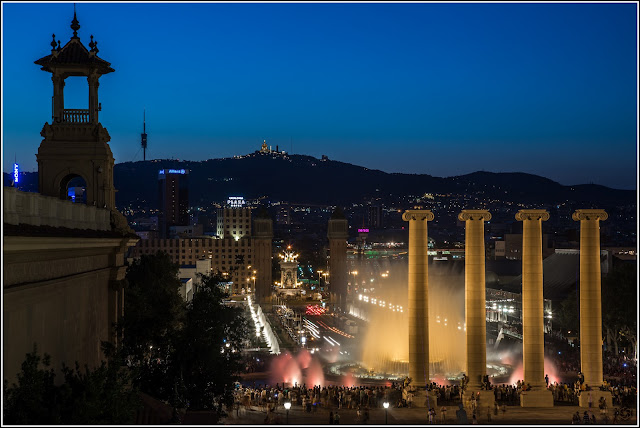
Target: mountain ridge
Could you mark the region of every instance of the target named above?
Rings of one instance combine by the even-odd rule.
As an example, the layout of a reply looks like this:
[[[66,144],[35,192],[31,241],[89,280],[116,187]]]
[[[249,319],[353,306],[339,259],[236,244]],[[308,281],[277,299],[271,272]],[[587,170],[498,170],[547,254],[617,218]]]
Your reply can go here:
[[[467,195],[527,204],[553,204],[568,201],[605,205],[616,203],[630,203],[636,199],[636,190],[621,190],[595,184],[562,185],[548,178],[533,174],[520,172],[500,172],[478,171],[456,176],[438,177],[427,174],[390,173],[344,162],[305,155],[294,155],[255,152],[242,156],[194,161],[167,159],[119,163],[114,166],[114,184],[117,190],[116,203],[118,207],[147,205],[154,208],[157,203],[157,176],[160,169],[189,169],[190,205],[206,205],[214,201],[224,201],[230,195],[241,195],[248,199],[264,198],[269,200],[332,205],[358,203],[374,199],[390,202],[406,196],[421,196],[426,193]],[[33,192],[37,186],[37,173],[23,173],[23,187]],[[5,173],[5,186],[12,177]]]

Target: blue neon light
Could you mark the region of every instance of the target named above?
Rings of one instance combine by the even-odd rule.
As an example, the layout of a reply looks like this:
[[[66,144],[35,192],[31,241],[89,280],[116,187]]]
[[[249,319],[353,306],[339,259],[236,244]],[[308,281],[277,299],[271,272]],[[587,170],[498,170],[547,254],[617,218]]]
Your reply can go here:
[[[13,172],[14,176],[14,182],[17,183],[19,182],[19,165],[16,163],[14,163],[14,168]]]

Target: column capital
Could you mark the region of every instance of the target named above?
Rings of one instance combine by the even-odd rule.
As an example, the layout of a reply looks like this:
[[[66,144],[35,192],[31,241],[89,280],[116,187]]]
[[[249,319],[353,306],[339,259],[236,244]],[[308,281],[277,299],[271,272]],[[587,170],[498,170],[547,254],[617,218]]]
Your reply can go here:
[[[600,209],[579,209],[574,212],[572,216],[573,220],[577,221],[586,220],[598,220],[603,221],[608,219],[608,214],[604,210]]]
[[[480,220],[487,221],[491,220],[492,216],[487,210],[463,210],[458,216],[459,221],[475,220]]]
[[[434,219],[434,214],[429,210],[406,210],[402,217],[404,221],[417,220],[423,220],[430,221]]]
[[[549,213],[543,209],[524,209],[518,211],[515,216],[516,220],[520,221],[529,220],[538,220],[545,221],[549,219],[550,217]]]

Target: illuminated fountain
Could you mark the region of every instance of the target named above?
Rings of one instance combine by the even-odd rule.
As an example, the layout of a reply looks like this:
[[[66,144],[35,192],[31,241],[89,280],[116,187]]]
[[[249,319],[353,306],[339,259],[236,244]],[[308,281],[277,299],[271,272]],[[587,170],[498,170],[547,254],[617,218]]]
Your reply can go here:
[[[359,291],[355,303],[351,308],[351,313],[368,321],[367,331],[362,344],[362,363],[364,367],[377,373],[384,373],[387,378],[405,377],[408,372],[409,337],[407,315],[407,265],[402,263],[397,263],[388,273],[384,273],[382,278],[373,289],[363,289]],[[429,372],[433,381],[444,383],[445,379],[457,378],[464,372],[466,363],[466,341],[464,319],[464,276],[457,262],[443,264],[436,262],[429,265]]]

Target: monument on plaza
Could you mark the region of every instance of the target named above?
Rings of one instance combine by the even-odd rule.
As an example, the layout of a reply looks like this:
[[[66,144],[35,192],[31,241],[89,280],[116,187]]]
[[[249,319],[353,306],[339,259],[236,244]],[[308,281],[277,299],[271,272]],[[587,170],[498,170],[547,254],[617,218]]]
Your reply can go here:
[[[278,256],[281,258],[280,264],[281,274],[281,281],[279,287],[285,289],[296,289],[299,285],[297,280],[298,262],[297,260],[298,254],[293,253],[290,244],[285,251]]]
[[[486,374],[486,304],[484,222],[491,220],[491,214],[485,210],[464,210],[458,215],[459,220],[465,222],[465,321],[466,325],[467,369],[466,374],[469,380],[463,396],[464,405],[469,405],[472,396],[479,397],[483,407],[488,406],[493,407],[495,399],[493,391],[484,389],[483,384]]]
[[[430,383],[429,374],[429,334],[428,311],[428,249],[427,222],[434,219],[434,214],[428,210],[407,210],[403,215],[403,220],[409,222],[408,273],[409,361],[409,374],[411,388],[415,390],[415,397],[414,402],[416,406],[422,407],[426,405],[432,407],[437,405],[435,394],[427,394],[426,387]]]
[[[553,407],[553,394],[546,387],[544,367],[544,333],[543,288],[542,237],[542,231],[541,222],[549,219],[549,214],[546,210],[536,209],[528,209],[517,212],[515,219],[523,222],[522,267],[522,310],[524,383],[527,387],[521,392],[520,401],[522,407]]]
[[[587,393],[583,392],[579,398],[579,406],[584,407],[589,407],[589,394],[594,407],[599,401],[600,397],[604,397],[607,403],[608,408],[612,408],[612,394],[608,391],[600,391],[599,388],[603,383],[602,332],[601,277],[600,244],[600,231],[599,222],[607,219],[608,215],[604,210],[596,209],[578,209],[572,216],[574,221],[580,221],[580,344],[581,370],[584,376],[584,382],[592,389]]]

